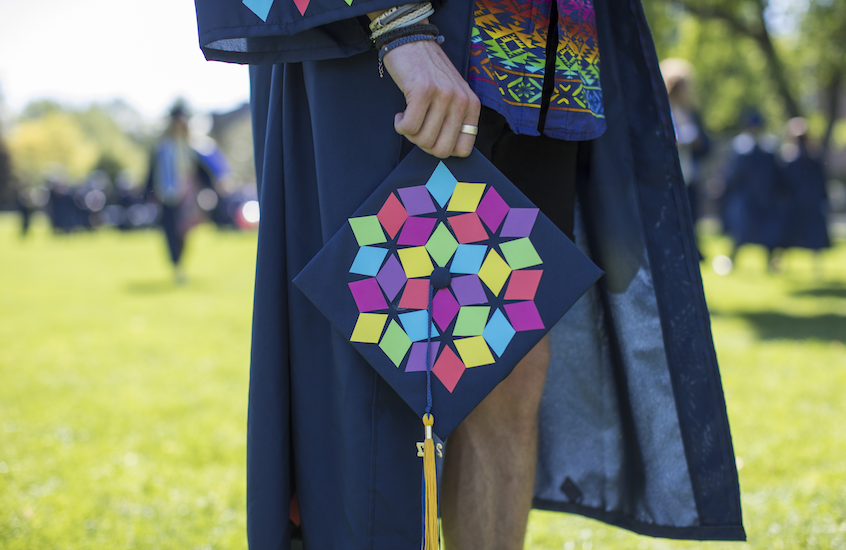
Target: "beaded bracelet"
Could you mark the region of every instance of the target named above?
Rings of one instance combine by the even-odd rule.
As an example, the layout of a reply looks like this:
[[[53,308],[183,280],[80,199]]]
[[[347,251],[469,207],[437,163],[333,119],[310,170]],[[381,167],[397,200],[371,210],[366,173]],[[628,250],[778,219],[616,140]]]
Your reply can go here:
[[[380,48],[379,53],[379,66],[380,78],[383,78],[384,74],[383,65],[383,59],[385,55],[397,47],[407,44],[418,41],[428,40],[433,41],[440,45],[446,40],[443,36],[434,36],[426,34],[415,34],[397,39]]]
[[[425,34],[437,37],[440,33],[438,27],[432,24],[416,24],[405,27],[403,27],[389,31],[381,35],[372,41],[375,50],[378,51],[387,44],[397,39],[407,36],[419,34]]]

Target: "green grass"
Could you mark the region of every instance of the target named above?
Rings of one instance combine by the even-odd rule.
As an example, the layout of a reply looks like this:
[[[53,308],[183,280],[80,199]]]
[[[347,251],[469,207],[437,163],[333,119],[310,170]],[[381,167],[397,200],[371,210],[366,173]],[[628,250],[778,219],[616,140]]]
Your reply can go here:
[[[0,218],[0,549],[245,548],[245,436],[250,317],[256,234],[219,233],[205,226],[192,233],[186,259],[188,285],[174,286],[160,234],[153,232],[123,234],[112,231],[52,236],[41,219],[28,239],[19,240],[13,215]],[[783,275],[767,275],[764,252],[754,247],[742,250],[733,274],[720,278],[704,263],[703,270],[739,465],[748,543],[698,543],[650,539],[579,517],[533,511],[526,548],[564,550],[705,548],[722,549],[846,549],[846,346],[846,242],[825,254],[822,280],[817,280],[810,253],[788,252]],[[708,236],[702,244],[708,258],[728,250],[725,240]]]

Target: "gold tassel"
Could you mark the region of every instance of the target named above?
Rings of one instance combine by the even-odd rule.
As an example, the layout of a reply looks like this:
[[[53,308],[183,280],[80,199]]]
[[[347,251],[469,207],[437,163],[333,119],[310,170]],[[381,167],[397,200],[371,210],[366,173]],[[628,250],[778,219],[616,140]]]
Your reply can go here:
[[[423,458],[425,493],[424,550],[439,550],[440,546],[439,541],[437,482],[435,459],[435,451],[432,426],[435,420],[431,414],[425,414],[422,418],[425,429],[425,436],[423,452]]]

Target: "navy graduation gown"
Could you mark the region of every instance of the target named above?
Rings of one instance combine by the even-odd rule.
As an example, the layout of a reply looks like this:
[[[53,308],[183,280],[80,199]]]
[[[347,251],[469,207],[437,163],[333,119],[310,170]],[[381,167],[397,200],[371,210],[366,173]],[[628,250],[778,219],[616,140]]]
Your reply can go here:
[[[256,160],[262,207],[255,295],[248,431],[248,535],[252,549],[286,548],[290,537],[289,502],[297,491],[306,548],[416,548],[420,539],[420,463],[413,458],[421,422],[290,281],[294,278],[411,148],[393,129],[393,114],[404,109],[404,98],[389,78],[379,79],[375,52],[368,51],[367,37],[355,17],[396,4],[396,0],[352,1],[312,0],[301,14],[302,1],[276,0],[267,12],[227,0],[196,0],[201,44],[208,59],[250,63]],[[595,0],[608,132],[591,144],[589,178],[580,195],[576,240],[607,274],[552,331],[553,356],[541,413],[541,449],[535,492],[536,507],[580,513],[648,535],[692,539],[743,540],[737,479],[727,418],[698,267],[698,258],[663,84],[640,4],[630,0]],[[444,48],[461,72],[467,69],[473,2],[452,0],[432,18],[447,38]]]

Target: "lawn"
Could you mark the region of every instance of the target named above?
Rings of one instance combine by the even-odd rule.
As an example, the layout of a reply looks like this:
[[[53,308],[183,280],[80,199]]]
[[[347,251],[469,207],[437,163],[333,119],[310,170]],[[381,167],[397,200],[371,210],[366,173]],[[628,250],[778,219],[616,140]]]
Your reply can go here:
[[[112,231],[53,236],[41,219],[27,239],[19,239],[13,215],[0,217],[0,549],[245,548],[244,479],[249,337],[255,234],[222,232],[203,226],[192,234],[186,258],[187,285],[174,286],[160,235],[155,232],[120,233]],[[526,548],[564,550],[705,548],[714,549],[846,549],[846,346],[846,242],[826,254],[821,278],[814,270],[811,254],[796,250],[785,255],[783,275],[768,275],[763,250],[743,249],[732,274],[720,278],[704,263],[703,270],[740,470],[748,543],[692,543],[645,538],[580,517],[533,512]],[[701,245],[709,258],[728,249],[724,239],[706,236]]]

